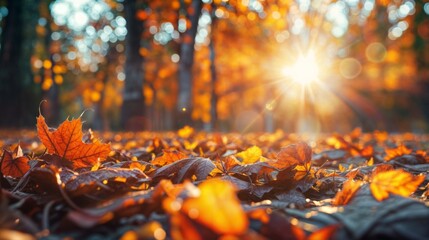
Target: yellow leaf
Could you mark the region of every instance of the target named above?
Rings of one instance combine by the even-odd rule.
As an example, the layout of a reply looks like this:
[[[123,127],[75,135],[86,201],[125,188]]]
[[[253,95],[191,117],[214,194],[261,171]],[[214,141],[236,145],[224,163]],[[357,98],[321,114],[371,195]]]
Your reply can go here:
[[[262,150],[258,147],[257,146],[253,146],[243,151],[238,153],[235,155],[243,160],[241,161],[245,164],[249,164],[254,163],[259,160],[262,154]]]
[[[184,127],[180,129],[179,129],[177,133],[179,137],[184,138],[188,138],[194,133],[194,129],[193,128],[189,126],[186,126]]]
[[[240,204],[235,192],[235,189],[231,183],[217,179],[210,179],[199,185],[200,195],[195,198],[187,198],[183,204],[182,211],[189,217],[208,227],[219,234],[226,234],[239,235],[245,233],[249,224],[248,219]]]
[[[369,166],[373,166],[374,162],[374,158],[372,156],[369,161],[368,159],[367,165]]]
[[[380,172],[373,177],[370,186],[371,191],[373,195],[378,201],[382,201],[388,198],[390,194],[396,194],[405,197],[407,197],[415,191],[419,185],[423,182],[425,178],[423,175],[415,176],[401,169],[397,170],[392,170],[388,171]]]
[[[340,163],[338,167],[340,172],[343,172],[347,169],[341,164]]]

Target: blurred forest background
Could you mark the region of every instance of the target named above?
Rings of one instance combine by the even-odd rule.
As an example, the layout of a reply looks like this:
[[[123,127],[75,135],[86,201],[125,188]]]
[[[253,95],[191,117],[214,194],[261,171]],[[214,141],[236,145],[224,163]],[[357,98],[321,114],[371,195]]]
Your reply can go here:
[[[206,131],[274,131],[278,129],[295,132],[308,131],[348,131],[358,126],[366,130],[429,132],[429,3],[425,0],[193,0],[0,0],[0,99],[1,107],[0,128],[33,128],[41,99],[48,100],[41,104],[41,110],[50,125],[88,109],[84,114],[86,126],[99,130],[142,130],[163,131],[177,129],[187,125]],[[300,77],[305,78],[306,66],[312,71],[308,56],[317,66],[317,81],[299,85]],[[286,71],[298,61],[302,61],[304,66],[291,74]]]

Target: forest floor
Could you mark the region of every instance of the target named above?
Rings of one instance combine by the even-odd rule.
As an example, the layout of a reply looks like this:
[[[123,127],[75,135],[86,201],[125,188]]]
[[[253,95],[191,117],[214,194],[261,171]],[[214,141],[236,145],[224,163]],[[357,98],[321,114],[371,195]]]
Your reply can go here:
[[[56,131],[49,129],[39,116],[38,131],[1,131],[2,158],[0,180],[0,239],[54,239],[67,237],[74,239],[334,239],[423,239],[429,237],[429,175],[429,135],[398,134],[392,135],[385,132],[362,133],[359,128],[348,134],[330,134],[314,137],[281,132],[241,134],[227,133],[205,133],[186,127],[177,132],[163,133],[146,132],[136,133],[82,133],[80,120],[65,121]]]

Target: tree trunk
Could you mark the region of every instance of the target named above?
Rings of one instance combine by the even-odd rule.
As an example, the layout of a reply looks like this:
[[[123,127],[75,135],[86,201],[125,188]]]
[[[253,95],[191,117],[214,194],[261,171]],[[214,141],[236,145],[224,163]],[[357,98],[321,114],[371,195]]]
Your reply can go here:
[[[125,76],[126,74],[125,84],[123,92],[123,99],[121,117],[121,123],[123,129],[130,130],[142,130],[144,127],[145,100],[143,95],[144,73],[143,64],[144,58],[139,54],[141,40],[143,29],[143,23],[136,18],[136,12],[137,8],[136,4],[136,0],[124,0],[124,8],[127,27],[128,32],[125,41],[126,50],[125,51],[126,60],[125,65]]]
[[[178,75],[179,85],[179,91],[176,109],[176,127],[179,128],[192,123],[191,115],[193,107],[192,104],[192,70],[194,59],[194,53],[195,37],[197,33],[198,25],[198,21],[201,14],[202,6],[202,0],[193,0],[191,4],[192,11],[188,11],[187,18],[191,22],[191,27],[187,29],[182,36],[180,50],[180,58]]]
[[[429,31],[424,29],[429,29],[429,21],[428,17],[423,8],[425,4],[425,1],[420,0],[416,2],[416,13],[415,13],[412,26],[413,35],[415,38],[413,46],[415,53],[418,77],[417,78],[417,87],[420,91],[420,94],[418,95],[419,103],[423,113],[425,122],[428,123],[429,121],[429,112],[428,108],[429,104],[429,97],[427,93],[429,92]],[[429,123],[425,126],[427,132],[429,129]]]
[[[218,130],[217,122],[218,118],[217,106],[218,100],[218,96],[216,92],[216,87],[217,77],[215,60],[216,56],[215,48],[214,43],[214,33],[216,18],[214,14],[214,8],[213,11],[212,16],[211,33],[211,37],[209,46],[210,54],[210,60],[211,82],[211,88],[210,109],[210,125],[209,130],[211,131],[215,130],[214,131]]]
[[[38,18],[38,11],[39,1],[35,0],[8,0],[7,7],[9,12],[5,20],[5,25],[1,40],[0,59],[0,101],[2,105],[2,112],[4,113],[0,119],[0,127],[27,127],[34,126],[40,100],[40,86],[34,83],[30,63],[30,58],[33,52],[34,42],[36,38],[35,28]]]

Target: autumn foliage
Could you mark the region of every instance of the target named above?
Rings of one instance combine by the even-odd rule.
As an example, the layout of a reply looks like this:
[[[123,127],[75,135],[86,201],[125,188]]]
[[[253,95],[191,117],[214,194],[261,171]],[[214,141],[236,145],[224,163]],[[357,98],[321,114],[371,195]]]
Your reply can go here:
[[[348,234],[343,222],[307,223],[320,212],[330,210],[324,214],[343,214],[337,208],[351,209],[360,202],[354,200],[364,198],[375,212],[391,199],[415,199],[427,202],[427,166],[429,162],[424,151],[418,147],[421,141],[409,142],[406,152],[397,138],[399,148],[392,154],[389,149],[394,149],[388,140],[374,141],[376,134],[355,132],[345,135],[322,136],[310,146],[306,137],[278,132],[273,134],[249,135],[198,133],[188,126],[177,133],[106,133],[102,135],[103,143],[93,131],[83,134],[81,118],[66,120],[56,129],[49,128],[41,114],[37,119],[37,133],[28,133],[30,137],[10,147],[3,145],[0,181],[2,188],[0,199],[3,203],[20,201],[24,205],[0,205],[6,217],[0,219],[11,228],[34,235],[40,234],[32,226],[59,237],[72,236],[83,237],[88,228],[96,234],[106,227],[111,234],[123,239],[216,239],[220,238],[271,239],[319,239],[346,238]],[[12,221],[16,208],[22,209],[24,224]],[[44,219],[41,225],[36,221],[40,218]],[[31,207],[26,202],[35,201]]]
[[[73,169],[84,167],[93,166],[101,159],[105,159],[110,151],[110,145],[97,142],[89,143],[84,143],[82,140],[83,136],[82,129],[82,123],[80,118],[71,120],[65,120],[55,131],[50,131],[49,128],[45,122],[45,118],[41,115],[37,119],[37,130],[40,141],[46,146],[48,153],[54,154],[61,158],[64,161],[70,161],[73,165]]]

